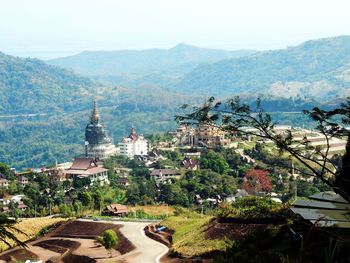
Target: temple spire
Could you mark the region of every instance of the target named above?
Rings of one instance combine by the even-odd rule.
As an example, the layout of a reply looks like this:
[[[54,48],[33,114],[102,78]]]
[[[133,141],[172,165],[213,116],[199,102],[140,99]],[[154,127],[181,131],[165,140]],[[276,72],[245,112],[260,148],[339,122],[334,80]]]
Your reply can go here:
[[[94,100],[93,103],[93,108],[91,116],[91,123],[95,124],[99,123],[99,114],[96,102],[96,100]]]

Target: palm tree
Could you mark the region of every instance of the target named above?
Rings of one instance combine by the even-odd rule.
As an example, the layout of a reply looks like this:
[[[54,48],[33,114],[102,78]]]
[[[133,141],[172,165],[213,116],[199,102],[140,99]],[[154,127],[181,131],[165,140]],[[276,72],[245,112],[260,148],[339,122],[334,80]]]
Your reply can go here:
[[[21,241],[16,237],[14,233],[18,233],[25,234],[14,226],[15,223],[17,223],[17,221],[13,219],[9,218],[5,215],[4,214],[0,214],[0,241],[4,242],[6,244],[10,247],[12,246],[9,242],[9,241],[13,241],[18,245],[25,247],[26,247],[26,244]]]

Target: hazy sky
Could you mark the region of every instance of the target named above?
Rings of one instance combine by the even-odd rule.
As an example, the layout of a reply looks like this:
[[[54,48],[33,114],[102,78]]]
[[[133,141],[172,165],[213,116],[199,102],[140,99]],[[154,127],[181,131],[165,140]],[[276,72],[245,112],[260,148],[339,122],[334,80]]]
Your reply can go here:
[[[268,49],[283,48],[289,45],[296,45],[306,40],[339,35],[350,35],[350,0],[334,0],[330,1],[320,0],[0,0],[0,50],[7,53],[28,55],[38,53],[49,56],[58,56],[62,53],[78,52],[84,50],[101,50],[138,49],[155,47],[166,48],[181,42],[206,47],[233,49]]]

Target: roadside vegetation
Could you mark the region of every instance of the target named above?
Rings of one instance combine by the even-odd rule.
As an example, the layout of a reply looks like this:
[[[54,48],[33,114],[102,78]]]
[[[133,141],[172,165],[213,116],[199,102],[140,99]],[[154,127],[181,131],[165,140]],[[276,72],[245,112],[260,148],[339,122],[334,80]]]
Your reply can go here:
[[[210,222],[213,218],[212,216],[202,215],[187,209],[176,209],[174,215],[161,222],[162,224],[170,229],[175,231],[173,238],[173,243],[171,249],[171,253],[176,256],[177,255],[184,257],[194,257],[209,253],[216,251],[223,251],[232,245],[232,241],[216,239],[212,240],[205,237],[205,231],[209,226]]]
[[[133,206],[130,206],[129,209],[132,212],[141,210],[150,215],[155,216],[169,216],[173,215],[175,210],[174,207],[166,205],[137,205]]]
[[[20,232],[14,231],[13,232],[17,239],[23,242],[25,242],[32,239],[35,239],[52,226],[57,224],[57,223],[65,221],[67,219],[61,218],[30,218],[26,219],[21,219],[18,223],[14,224],[14,227],[18,229]],[[9,247],[8,245],[3,242],[0,242],[0,251],[4,251],[8,249]],[[18,244],[12,240],[8,240],[12,247]]]

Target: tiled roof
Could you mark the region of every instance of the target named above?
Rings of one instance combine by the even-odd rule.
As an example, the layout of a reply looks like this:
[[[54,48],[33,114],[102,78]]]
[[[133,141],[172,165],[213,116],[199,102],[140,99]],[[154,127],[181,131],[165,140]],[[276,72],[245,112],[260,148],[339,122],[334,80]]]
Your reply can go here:
[[[132,127],[130,133],[129,138],[132,139],[134,141],[136,141],[138,139],[138,135],[136,133],[135,129],[133,128]]]
[[[72,169],[67,170],[67,174],[83,175],[91,175],[108,171],[109,170],[101,167],[94,167],[86,170]]]
[[[109,212],[117,214],[122,213],[128,213],[129,211],[127,207],[127,206],[119,204],[110,204],[112,205],[108,205],[106,208]]]
[[[86,170],[92,167],[96,167],[97,165],[93,158],[75,158],[75,159],[72,165],[69,170]]]

